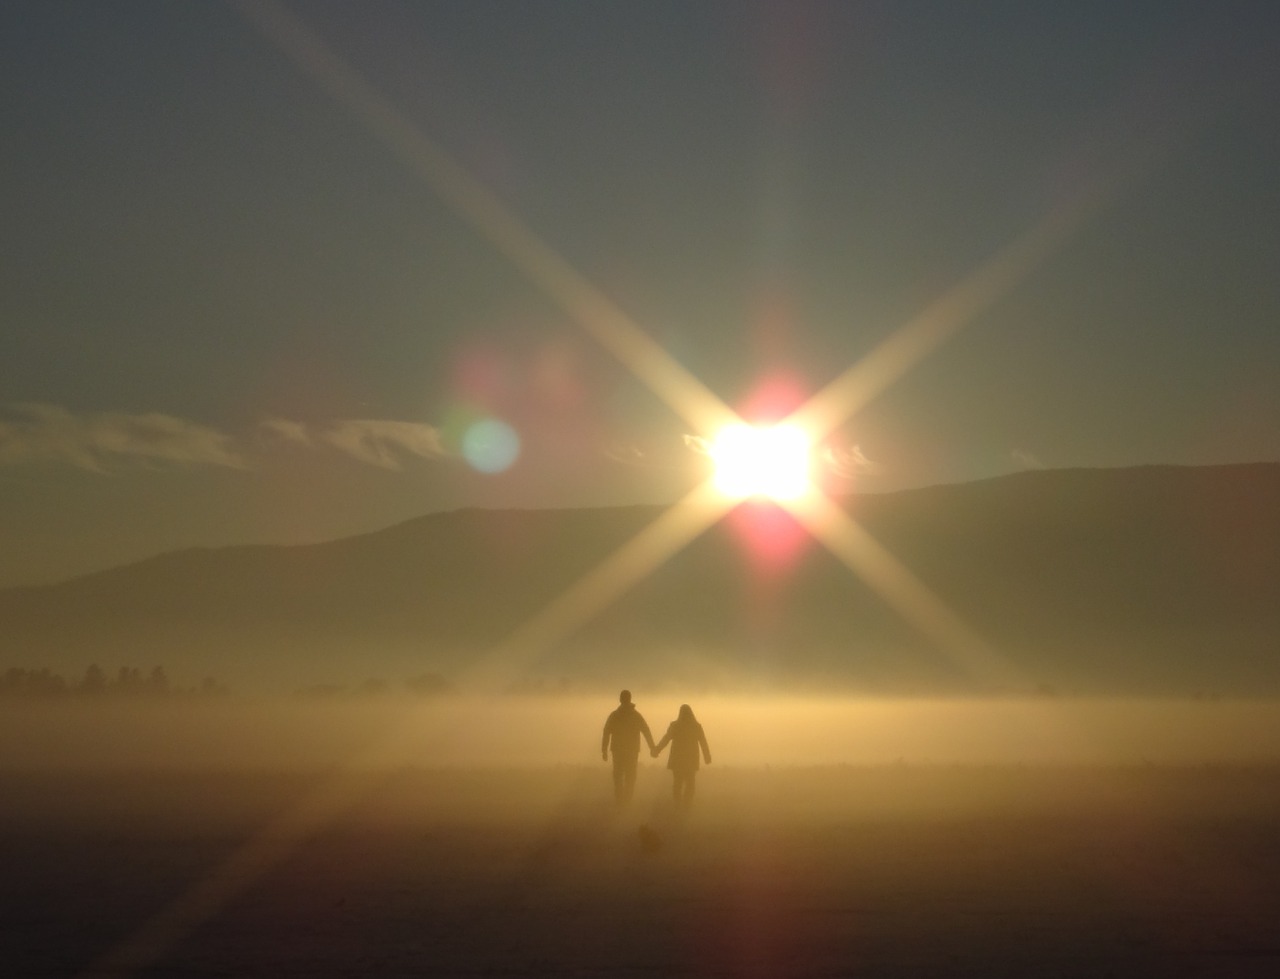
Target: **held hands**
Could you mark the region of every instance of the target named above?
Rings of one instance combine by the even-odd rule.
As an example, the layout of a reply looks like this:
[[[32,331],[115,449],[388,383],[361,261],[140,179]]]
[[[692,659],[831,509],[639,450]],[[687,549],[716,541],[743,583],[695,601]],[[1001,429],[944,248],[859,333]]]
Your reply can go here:
[[[650,749],[652,758],[658,758],[660,753],[656,746]]]

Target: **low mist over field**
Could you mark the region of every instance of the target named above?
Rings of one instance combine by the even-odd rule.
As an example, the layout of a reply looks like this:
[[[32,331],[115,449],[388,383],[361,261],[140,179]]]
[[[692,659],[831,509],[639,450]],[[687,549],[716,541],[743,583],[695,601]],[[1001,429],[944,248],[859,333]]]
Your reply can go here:
[[[449,697],[424,702],[388,697],[333,702],[290,698],[230,698],[204,702],[7,705],[0,713],[0,770],[322,770],[332,767],[389,768],[578,766],[598,764],[601,727],[616,701],[611,696]],[[1280,703],[1268,700],[1008,699],[904,699],[689,696],[714,751],[716,769],[727,767],[924,764],[965,765],[1280,765]],[[637,704],[657,737],[676,716],[681,699],[636,692]]]

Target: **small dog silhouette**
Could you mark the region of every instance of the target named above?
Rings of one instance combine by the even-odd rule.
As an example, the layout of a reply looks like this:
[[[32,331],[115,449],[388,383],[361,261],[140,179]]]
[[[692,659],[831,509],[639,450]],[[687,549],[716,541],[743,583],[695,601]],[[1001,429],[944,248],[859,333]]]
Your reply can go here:
[[[642,851],[648,854],[656,853],[662,847],[662,839],[659,834],[646,825],[641,825],[638,830],[638,834]]]

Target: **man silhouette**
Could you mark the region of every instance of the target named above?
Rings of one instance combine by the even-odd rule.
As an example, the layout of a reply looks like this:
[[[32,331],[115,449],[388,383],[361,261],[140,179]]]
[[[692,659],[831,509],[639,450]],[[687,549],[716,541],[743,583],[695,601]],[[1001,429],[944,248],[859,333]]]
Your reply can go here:
[[[634,790],[641,735],[652,753],[654,744],[648,725],[633,705],[630,690],[622,690],[619,696],[620,706],[609,715],[604,726],[602,741],[602,757],[607,761],[612,748],[615,797],[618,804],[624,804],[630,800]]]

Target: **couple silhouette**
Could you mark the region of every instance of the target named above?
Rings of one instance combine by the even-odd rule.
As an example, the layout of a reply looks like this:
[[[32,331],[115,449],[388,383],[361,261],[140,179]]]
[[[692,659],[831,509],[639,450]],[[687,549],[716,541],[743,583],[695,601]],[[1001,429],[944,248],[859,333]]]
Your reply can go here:
[[[673,796],[678,808],[688,808],[694,796],[696,775],[700,765],[700,756],[710,765],[711,757],[703,729],[696,719],[689,705],[681,705],[677,719],[671,723],[662,739],[655,745],[648,725],[635,707],[630,690],[621,690],[619,697],[620,705],[609,716],[605,723],[602,740],[602,758],[607,761],[612,753],[615,799],[620,806],[631,799],[634,790],[641,738],[646,742],[652,757],[657,758],[666,747],[670,745],[667,767],[673,774]]]

